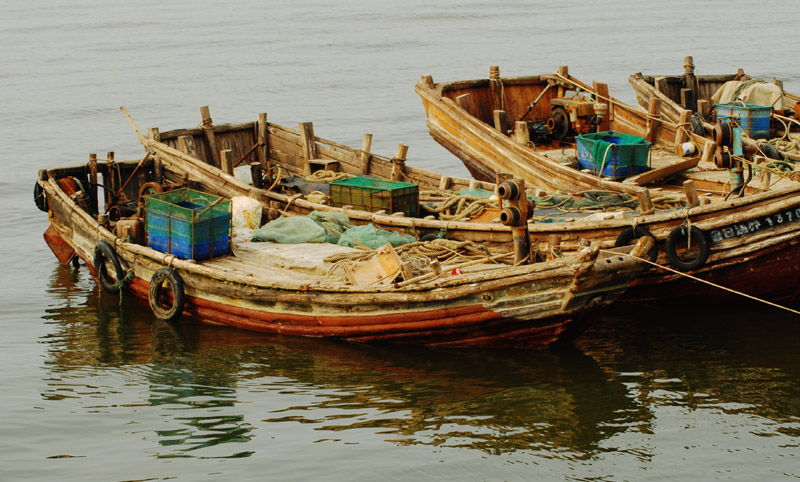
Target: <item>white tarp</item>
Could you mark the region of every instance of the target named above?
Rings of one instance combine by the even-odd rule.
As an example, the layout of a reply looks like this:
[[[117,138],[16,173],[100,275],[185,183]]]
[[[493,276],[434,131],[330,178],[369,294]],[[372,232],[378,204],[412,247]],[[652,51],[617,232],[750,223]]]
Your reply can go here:
[[[779,110],[783,110],[783,93],[781,88],[774,84],[763,82],[751,82],[742,89],[745,82],[739,81],[728,81],[713,94],[711,101],[715,104],[727,104],[738,100],[747,104],[767,106],[771,106],[775,109]]]

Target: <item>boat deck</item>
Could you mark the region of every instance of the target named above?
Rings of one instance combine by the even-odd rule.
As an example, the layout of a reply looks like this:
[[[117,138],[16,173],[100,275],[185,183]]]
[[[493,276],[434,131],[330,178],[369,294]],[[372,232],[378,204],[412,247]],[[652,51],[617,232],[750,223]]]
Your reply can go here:
[[[703,188],[705,186],[727,186],[730,180],[730,173],[728,169],[719,168],[712,162],[698,162],[696,166],[676,173],[670,177],[679,177],[683,179],[691,179],[697,183],[697,189],[699,193],[724,195],[728,192]],[[679,156],[663,149],[651,148],[649,161],[650,171],[664,168],[687,161],[689,158]],[[557,149],[545,149],[537,151],[551,159],[558,160],[564,157],[577,156],[576,149],[572,148],[559,148]],[[770,182],[770,188],[776,188],[785,187],[793,183],[789,178],[773,176]],[[668,184],[654,184],[651,190],[662,190],[670,192],[682,192],[682,187]],[[761,190],[761,178],[755,173],[748,185],[749,188]]]

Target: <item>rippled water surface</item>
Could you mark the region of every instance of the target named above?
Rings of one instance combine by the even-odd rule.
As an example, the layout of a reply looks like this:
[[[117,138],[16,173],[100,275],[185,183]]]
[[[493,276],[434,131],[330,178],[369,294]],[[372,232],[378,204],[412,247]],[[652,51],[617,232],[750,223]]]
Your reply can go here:
[[[171,129],[200,123],[199,107],[208,105],[216,123],[254,121],[260,111],[284,126],[312,120],[318,136],[358,147],[364,132],[374,133],[374,151],[390,156],[398,143],[410,145],[409,164],[463,176],[465,168],[428,137],[422,107],[412,87],[423,73],[439,81],[488,77],[489,65],[499,65],[504,76],[548,72],[566,64],[578,79],[607,81],[616,97],[634,101],[626,77],[633,72],[680,73],[685,55],[693,55],[698,73],[727,73],[742,67],[751,75],[783,78],[787,90],[800,93],[800,69],[795,64],[800,13],[794,2],[581,2],[571,5],[548,2],[230,2],[73,2],[0,2],[0,192],[4,209],[0,221],[0,328],[0,403],[0,457],[3,480],[650,480],[779,480],[800,478],[800,317],[763,306],[639,306],[614,308],[572,346],[542,351],[436,350],[275,337],[185,323],[171,325],[155,321],[148,308],[100,292],[86,270],[59,265],[41,238],[48,219],[33,206],[31,191],[38,168],[85,163],[89,154],[115,151],[117,158],[140,158],[142,150],[118,106],[125,105],[141,128]]]

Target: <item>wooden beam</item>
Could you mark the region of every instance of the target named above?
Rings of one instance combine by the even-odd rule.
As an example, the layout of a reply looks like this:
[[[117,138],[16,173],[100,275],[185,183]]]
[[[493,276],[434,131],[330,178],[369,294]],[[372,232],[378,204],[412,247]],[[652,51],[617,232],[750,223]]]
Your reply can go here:
[[[209,164],[213,165],[216,167],[220,167],[219,154],[215,137],[213,122],[210,115],[210,110],[208,106],[205,106],[200,108],[202,119],[202,128],[207,140],[211,154],[211,158]]]
[[[474,115],[472,111],[471,104],[471,94],[468,93],[460,95],[455,98],[456,103],[470,115]]]
[[[681,112],[679,121],[676,130],[675,143],[676,145],[685,142],[688,138],[688,132],[691,127],[690,120],[692,112],[688,110],[685,110]]]
[[[435,85],[433,81],[432,76],[431,74],[426,74],[421,76],[421,81],[424,86],[430,89],[433,89]]]
[[[694,182],[692,179],[684,181],[683,186],[687,199],[688,205],[692,207],[700,205],[700,200],[695,187]]]
[[[504,110],[494,110],[493,113],[494,121],[494,125],[496,129],[504,135],[508,135],[509,127],[508,121],[507,114]]]
[[[190,156],[195,158],[199,158],[194,141],[193,136],[179,136],[178,141],[179,149],[184,153]]]
[[[299,123],[299,127],[301,138],[302,149],[305,162],[304,172],[306,176],[310,174],[309,160],[317,158],[317,148],[313,128],[313,123],[309,122]]]
[[[504,110],[504,105],[502,93],[503,87],[500,78],[500,71],[498,66],[490,66],[490,72],[489,76],[490,82],[490,91],[493,110]]]
[[[660,114],[660,109],[661,103],[660,99],[654,98],[650,98],[649,101],[647,118],[646,123],[646,132],[645,139],[653,145],[655,145],[661,125]]]
[[[227,174],[232,175],[233,173],[232,154],[232,150],[228,149],[221,150],[221,170]]]
[[[639,203],[640,211],[643,214],[652,213],[654,210],[654,206],[652,202],[650,193],[648,189],[645,189],[637,193],[638,203]]]
[[[682,101],[685,96],[685,103],[684,108],[686,108],[693,112],[697,112],[697,106],[696,101],[699,88],[697,79],[694,72],[693,56],[687,56],[684,60],[684,67],[685,71],[684,78],[684,87],[689,91],[684,95],[682,90]]]
[[[266,167],[269,162],[268,152],[268,130],[267,113],[259,113],[257,124],[259,146],[257,149],[257,154],[259,162]]]
[[[90,185],[88,190],[89,198],[89,214],[97,216],[98,212],[98,179],[97,158],[97,154],[90,154],[89,161],[89,175]]]
[[[394,158],[392,159],[393,167],[392,165],[391,180],[394,181],[400,181],[402,178],[408,149],[408,145],[399,144]]]
[[[526,122],[522,121],[516,121],[514,129],[514,142],[521,145],[527,146],[530,141],[530,133]]]
[[[259,162],[254,162],[250,164],[251,171],[252,185],[256,188],[261,189],[263,188],[262,167]]]
[[[149,128],[148,131],[148,135],[150,139],[159,142],[161,141],[159,128],[155,127],[156,128]]]
[[[610,111],[612,102],[610,100],[610,91],[606,83],[599,83],[593,80],[593,86],[598,96],[595,102],[607,104],[608,108],[607,114],[603,116],[599,128],[600,131],[610,131],[610,124],[611,116]]]
[[[370,167],[371,153],[371,147],[373,135],[366,132],[363,137],[362,146],[360,156],[360,173],[364,175],[369,174]]]

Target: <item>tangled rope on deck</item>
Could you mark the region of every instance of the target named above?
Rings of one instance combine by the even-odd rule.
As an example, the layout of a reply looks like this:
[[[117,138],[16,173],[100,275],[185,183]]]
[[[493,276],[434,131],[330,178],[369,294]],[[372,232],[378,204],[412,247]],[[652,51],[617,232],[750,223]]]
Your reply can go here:
[[[331,182],[347,178],[350,176],[345,173],[332,171],[328,170],[319,170],[304,178],[307,182]]]
[[[443,200],[434,207],[429,207],[424,204],[420,204],[423,208],[430,212],[438,214],[439,219],[446,220],[455,220],[474,217],[479,215],[486,207],[493,203],[489,199],[470,195],[452,194],[445,194]],[[432,194],[431,192],[425,191],[419,195],[423,196]],[[435,195],[441,196],[440,192]]]
[[[421,258],[425,260],[425,265],[432,260],[449,261],[459,258],[471,258],[477,256],[485,257],[490,254],[489,250],[483,245],[470,241],[461,241],[442,239],[437,239],[429,242],[416,242],[403,245],[393,249],[403,261],[410,260],[412,267],[415,261],[411,261],[414,258]],[[325,262],[333,263],[344,260],[353,261],[363,261],[374,255],[374,250],[363,249],[359,252],[343,253],[334,254],[324,258]]]

